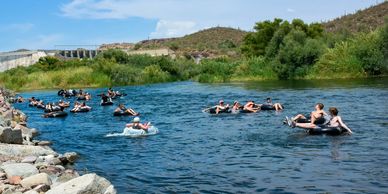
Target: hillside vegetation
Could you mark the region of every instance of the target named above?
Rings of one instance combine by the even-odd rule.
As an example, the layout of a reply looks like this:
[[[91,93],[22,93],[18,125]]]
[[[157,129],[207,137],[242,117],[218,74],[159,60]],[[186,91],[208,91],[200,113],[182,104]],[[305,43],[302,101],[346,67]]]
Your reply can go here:
[[[384,18],[388,16],[388,0],[382,3],[363,10],[360,10],[353,14],[349,14],[335,19],[331,21],[323,23],[323,25],[326,31],[335,33],[344,32],[354,33],[357,32],[368,32],[376,30],[378,27],[382,26],[384,22]]]
[[[200,31],[180,38],[160,39],[148,40],[140,42],[136,45],[137,49],[163,48],[169,48],[179,53],[200,51],[204,51],[210,54],[228,54],[228,52],[233,52],[237,51],[243,41],[243,37],[248,33],[239,29],[220,27],[215,27]]]

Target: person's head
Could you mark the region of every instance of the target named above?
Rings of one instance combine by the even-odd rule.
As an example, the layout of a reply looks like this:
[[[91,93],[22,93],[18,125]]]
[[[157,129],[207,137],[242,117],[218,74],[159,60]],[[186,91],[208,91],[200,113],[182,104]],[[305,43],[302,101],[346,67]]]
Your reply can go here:
[[[84,102],[83,101],[82,106],[86,106],[86,103]]]
[[[35,97],[30,98],[33,100],[35,100]]]
[[[234,106],[239,104],[239,102],[238,101],[234,101],[234,105],[233,103]]]
[[[338,109],[334,107],[330,107],[329,110],[330,114],[333,116],[337,116],[339,111],[338,110]]]
[[[322,110],[324,107],[325,106],[321,103],[317,103],[315,107],[316,110]]]
[[[140,123],[140,118],[139,117],[135,117],[133,120],[133,123]]]
[[[224,101],[222,100],[220,100],[219,103],[220,105],[224,105]]]
[[[271,101],[273,100],[269,97],[265,100],[269,103],[273,102]]]
[[[63,103],[63,100],[59,100],[59,103]]]
[[[123,104],[119,104],[119,107],[122,108],[125,106]]]

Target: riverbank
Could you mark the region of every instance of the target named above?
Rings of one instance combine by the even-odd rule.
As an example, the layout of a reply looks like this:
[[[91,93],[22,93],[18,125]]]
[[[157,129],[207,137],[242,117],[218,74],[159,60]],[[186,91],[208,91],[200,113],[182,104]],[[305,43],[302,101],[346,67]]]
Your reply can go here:
[[[93,173],[80,176],[78,172],[74,169],[72,164],[79,158],[76,152],[69,152],[62,154],[56,152],[50,147],[51,141],[39,141],[34,139],[38,134],[37,129],[28,128],[27,116],[22,112],[16,109],[9,103],[9,99],[13,96],[13,92],[0,88],[0,193],[4,194],[9,193],[25,193],[29,194],[42,193],[52,194],[65,193],[90,193],[113,194],[117,192],[114,187],[108,180]]]

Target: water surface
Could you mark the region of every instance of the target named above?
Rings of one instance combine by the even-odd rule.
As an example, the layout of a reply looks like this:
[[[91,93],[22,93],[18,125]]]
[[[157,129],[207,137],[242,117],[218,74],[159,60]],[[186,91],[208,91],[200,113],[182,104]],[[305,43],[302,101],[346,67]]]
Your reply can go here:
[[[158,135],[141,138],[115,137],[105,137],[107,133],[121,132],[125,124],[130,121],[129,117],[118,118],[111,115],[115,107],[99,107],[96,95],[104,89],[90,89],[95,98],[89,103],[93,108],[92,112],[81,114],[70,114],[66,119],[41,119],[41,112],[24,104],[15,105],[29,115],[29,125],[38,129],[42,132],[39,138],[53,141],[55,150],[59,152],[76,151],[82,156],[75,168],[81,171],[98,173],[113,182],[120,193],[252,193],[256,192],[275,193],[386,193],[388,189],[388,79],[372,80],[305,81],[232,83],[228,84],[201,84],[193,82],[184,82],[119,88],[130,95],[115,102],[122,102],[140,112],[144,121],[150,121],[161,130]],[[316,102],[321,102],[328,106],[337,106],[344,120],[355,132],[353,136],[330,137],[326,136],[307,136],[301,129],[292,129],[282,125],[283,118],[294,114],[310,112]],[[244,101],[253,99],[259,102],[270,96],[274,101],[283,103],[287,109],[279,113],[269,111],[256,114],[248,114],[213,116],[201,112],[201,109],[216,103],[220,98],[231,103],[235,100]],[[35,96],[47,101],[57,101],[56,91],[35,91],[21,94],[26,97]]]

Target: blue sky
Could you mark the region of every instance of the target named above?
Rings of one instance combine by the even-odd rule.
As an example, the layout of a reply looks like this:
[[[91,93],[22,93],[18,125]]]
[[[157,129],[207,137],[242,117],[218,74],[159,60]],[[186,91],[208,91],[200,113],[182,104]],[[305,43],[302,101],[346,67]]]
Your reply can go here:
[[[383,0],[268,0],[143,0],[2,0],[0,8],[0,52],[24,48],[29,49],[49,49],[62,48],[54,45],[98,45],[103,43],[122,42],[135,42],[150,38],[178,37],[206,28],[217,26],[222,26],[240,28],[246,30],[251,30],[255,22],[271,19],[277,17],[289,20],[299,17],[307,22],[318,22],[328,20],[371,6]]]

